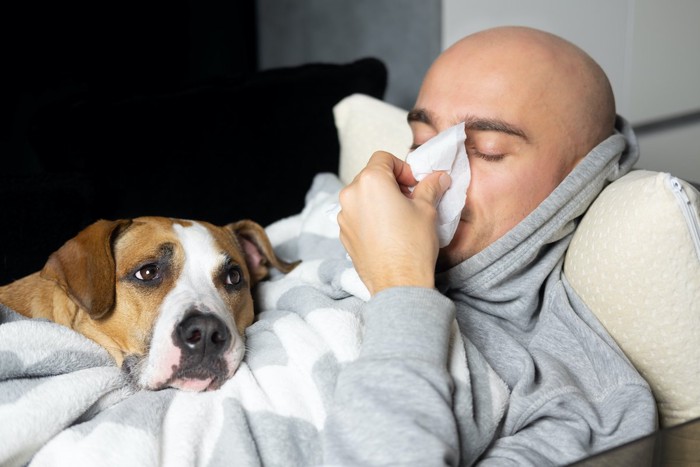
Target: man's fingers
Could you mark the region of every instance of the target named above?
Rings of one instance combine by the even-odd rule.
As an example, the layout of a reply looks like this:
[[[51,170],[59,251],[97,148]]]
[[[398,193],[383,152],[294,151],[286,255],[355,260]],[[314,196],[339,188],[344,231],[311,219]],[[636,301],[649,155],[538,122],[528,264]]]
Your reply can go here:
[[[413,191],[413,199],[422,199],[436,208],[440,200],[451,184],[451,178],[449,174],[445,172],[434,172],[428,175],[417,185]]]
[[[408,164],[404,161],[385,151],[376,151],[371,157],[367,165],[368,167],[373,166],[384,166],[388,170],[392,172],[399,185],[404,186],[414,186],[417,182]]]

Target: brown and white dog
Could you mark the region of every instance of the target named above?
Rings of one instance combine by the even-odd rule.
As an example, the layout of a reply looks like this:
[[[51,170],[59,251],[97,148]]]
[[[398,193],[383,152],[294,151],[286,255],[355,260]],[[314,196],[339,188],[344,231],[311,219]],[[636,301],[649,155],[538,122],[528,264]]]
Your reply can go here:
[[[103,346],[139,387],[155,390],[170,387],[193,391],[216,390],[235,373],[245,353],[245,329],[255,320],[251,287],[267,276],[271,266],[286,274],[297,265],[277,258],[263,228],[253,221],[245,220],[223,226],[216,226],[206,222],[158,217],[140,217],[112,221],[100,220],[84,229],[50,256],[43,269],[0,288],[0,302],[28,317],[49,319],[73,329]]]

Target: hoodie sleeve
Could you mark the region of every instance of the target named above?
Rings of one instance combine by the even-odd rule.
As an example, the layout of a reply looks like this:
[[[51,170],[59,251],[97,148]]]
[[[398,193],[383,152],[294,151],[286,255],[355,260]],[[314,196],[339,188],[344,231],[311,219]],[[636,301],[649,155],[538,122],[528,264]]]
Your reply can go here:
[[[656,403],[651,389],[595,317],[578,298],[569,293],[558,283],[556,291],[541,309],[537,332],[530,336],[527,347],[528,357],[522,357],[518,360],[523,371],[512,389],[508,416],[504,422],[499,438],[494,442],[479,465],[494,465],[535,466],[567,464],[622,445],[649,434],[658,428]]]
[[[486,456],[477,464],[481,466],[542,466],[569,463],[573,460],[582,459],[597,453],[622,445],[646,435],[655,428],[655,417],[647,411],[638,408],[651,406],[651,395],[642,385],[629,384],[612,391],[603,400],[592,403],[574,392],[562,391],[561,395],[545,402],[523,422],[523,428],[511,435],[499,438],[487,452]],[[637,453],[643,457],[650,453]]]
[[[435,290],[411,287],[398,287],[379,292],[364,305],[363,314],[365,330],[360,357],[342,368],[335,388],[333,406],[326,421],[323,435],[325,463],[347,465],[458,465],[460,448],[458,428],[452,408],[453,382],[448,370],[448,353],[451,327],[455,313],[454,303]]]

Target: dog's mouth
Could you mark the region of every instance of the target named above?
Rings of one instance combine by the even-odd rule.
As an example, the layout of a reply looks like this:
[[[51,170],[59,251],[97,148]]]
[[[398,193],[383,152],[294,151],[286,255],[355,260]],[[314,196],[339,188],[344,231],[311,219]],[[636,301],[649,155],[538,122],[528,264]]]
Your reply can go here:
[[[221,387],[228,378],[228,367],[223,358],[210,359],[191,362],[191,358],[187,359],[181,359],[181,363],[179,367],[173,369],[173,375],[169,380],[165,382],[165,387],[176,387],[183,390],[194,391],[206,391],[215,390]]]
[[[143,369],[146,364],[146,357],[132,354],[124,358],[122,369],[131,384],[136,387],[152,390],[158,390],[170,387],[193,392],[211,391],[219,389],[231,376],[226,361],[222,358],[205,361],[194,362],[190,361],[181,362],[180,365],[171,365],[171,375],[166,380],[155,382],[142,382]]]
[[[220,370],[205,369],[200,367],[194,368],[179,368],[170,380],[166,382],[166,386],[173,387],[187,391],[213,391],[220,388],[227,380],[227,371],[224,364],[224,368]]]

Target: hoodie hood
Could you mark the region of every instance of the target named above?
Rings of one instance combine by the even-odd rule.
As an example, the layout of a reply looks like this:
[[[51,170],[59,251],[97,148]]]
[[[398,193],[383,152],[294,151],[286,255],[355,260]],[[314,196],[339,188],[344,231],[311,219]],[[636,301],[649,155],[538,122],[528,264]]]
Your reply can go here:
[[[616,122],[616,132],[591,150],[562,182],[535,210],[501,238],[479,253],[437,276],[437,288],[448,296],[460,294],[460,300],[481,311],[527,326],[534,312],[538,309],[540,289],[548,277],[555,269],[560,267],[573,232],[580,219],[593,201],[606,185],[629,172],[639,157],[637,140],[629,123],[618,115]]]

